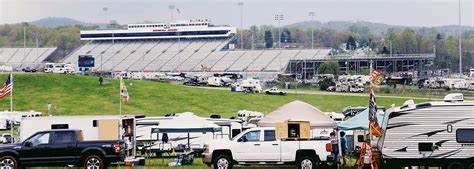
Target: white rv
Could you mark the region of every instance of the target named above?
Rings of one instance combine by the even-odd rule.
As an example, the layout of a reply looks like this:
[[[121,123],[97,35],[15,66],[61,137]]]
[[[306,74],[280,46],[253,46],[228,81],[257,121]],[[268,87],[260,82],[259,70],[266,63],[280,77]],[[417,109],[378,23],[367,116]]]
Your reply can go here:
[[[3,118],[11,120],[15,123],[13,124],[19,124],[22,119],[22,118],[37,117],[41,117],[42,115],[42,113],[40,112],[31,111],[27,112],[15,111],[12,112],[8,111],[3,111],[5,112],[0,112],[0,118]]]
[[[53,73],[64,74],[71,73],[75,72],[76,69],[74,64],[66,63],[45,63],[44,66],[44,72],[47,73]]]
[[[445,97],[445,102],[430,102],[418,104],[408,104],[389,110],[384,117],[384,123],[382,127],[383,132],[382,137],[378,143],[378,148],[381,152],[382,164],[381,168],[399,168],[413,166],[440,166],[444,168],[472,168],[474,164],[473,156],[474,152],[474,116],[474,102],[464,102],[462,94],[450,94]]]
[[[235,85],[237,93],[238,92],[243,92],[258,93],[262,92],[262,87],[260,81],[256,79],[251,78],[247,78],[247,79],[242,80]]]
[[[30,118],[24,118],[21,120],[20,135],[20,140],[26,139],[35,133],[39,131],[57,129],[73,129],[82,130],[83,134],[84,140],[117,140],[126,138],[128,139],[132,138],[132,142],[135,137],[135,116],[99,116],[53,116]]]

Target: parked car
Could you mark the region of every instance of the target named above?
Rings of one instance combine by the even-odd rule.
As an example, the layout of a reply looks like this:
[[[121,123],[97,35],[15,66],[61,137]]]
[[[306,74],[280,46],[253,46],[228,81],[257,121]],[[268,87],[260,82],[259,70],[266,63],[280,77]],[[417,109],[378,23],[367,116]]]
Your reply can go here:
[[[37,69],[29,67],[26,67],[22,69],[22,71],[27,72],[37,72]]]
[[[16,169],[15,168],[31,166],[39,167],[42,166],[63,166],[67,165],[84,166],[84,168],[91,168],[102,169],[107,167],[110,163],[125,160],[124,142],[119,140],[101,141],[83,141],[82,131],[78,130],[49,130],[47,131],[41,131],[36,133],[21,143],[13,144],[0,147],[0,164],[6,164],[10,168]]]
[[[200,85],[199,81],[195,78],[192,78],[188,80],[183,83],[183,85],[190,86],[200,86]]]
[[[285,95],[288,93],[285,91],[279,90],[278,88],[274,87],[273,88],[267,89],[265,91],[266,94],[281,95]]]
[[[327,137],[319,139],[303,140],[291,140],[285,141],[276,139],[275,131],[275,127],[264,127],[262,128],[254,128],[248,129],[235,137],[231,140],[225,140],[223,139],[211,141],[205,144],[203,156],[204,154],[203,162],[209,166],[214,165],[214,169],[231,169],[235,163],[242,164],[295,164],[299,166],[299,168],[317,168],[318,165],[332,159],[331,152],[331,146],[329,138]]]
[[[6,144],[13,143],[14,141],[14,139],[11,134],[7,133],[3,133],[5,134],[1,134],[0,137],[0,143]]]
[[[329,86],[326,90],[326,91],[331,92],[337,91],[336,90],[336,86]]]

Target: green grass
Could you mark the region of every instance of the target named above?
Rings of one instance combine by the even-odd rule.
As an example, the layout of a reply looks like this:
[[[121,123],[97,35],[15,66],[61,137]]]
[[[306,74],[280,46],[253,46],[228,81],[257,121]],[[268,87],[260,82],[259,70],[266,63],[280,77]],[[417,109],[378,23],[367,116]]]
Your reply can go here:
[[[286,96],[279,96],[260,94],[246,94],[217,90],[191,88],[180,85],[158,82],[125,80],[130,96],[130,101],[128,105],[123,105],[123,114],[144,114],[150,116],[158,116],[170,113],[176,113],[189,111],[201,116],[208,116],[212,114],[219,114],[223,117],[235,116],[238,111],[244,109],[268,113],[289,102],[296,100],[300,100],[313,105],[323,111],[331,111],[338,112],[346,106],[366,106],[369,98],[352,96],[311,95],[301,94],[296,95],[291,93]],[[106,115],[119,114],[119,80],[107,79],[110,83],[106,86],[100,86],[97,77],[49,74],[14,74],[14,110],[19,111],[37,110],[47,116],[47,103],[51,102],[53,106],[58,104],[58,113],[54,113],[53,108],[53,115]],[[399,105],[407,99],[377,98],[378,105],[389,106],[393,104]],[[0,103],[0,110],[9,110],[9,98],[4,98]],[[0,75],[0,80],[5,80],[7,75]]]

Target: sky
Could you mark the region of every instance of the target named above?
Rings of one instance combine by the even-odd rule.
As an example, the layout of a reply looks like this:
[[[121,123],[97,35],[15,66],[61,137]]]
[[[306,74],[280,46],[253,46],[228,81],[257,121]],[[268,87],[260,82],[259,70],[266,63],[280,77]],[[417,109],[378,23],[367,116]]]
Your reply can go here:
[[[48,17],[67,17],[90,23],[104,23],[106,19],[103,8],[108,7],[107,20],[117,20],[120,24],[135,23],[146,21],[159,21],[170,22],[172,12],[175,19],[181,20],[198,19],[208,19],[217,24],[233,25],[240,28],[241,11],[238,2],[243,2],[242,11],[243,28],[247,28],[252,25],[275,25],[279,24],[274,19],[276,14],[284,14],[284,19],[281,23],[282,25],[311,20],[307,12],[315,12],[315,20],[326,22],[331,21],[353,21],[357,20],[405,26],[422,26],[426,27],[458,24],[458,0],[0,0],[0,24],[26,22]],[[474,26],[474,0],[461,0],[462,25]],[[174,5],[176,9],[170,10],[169,5]]]

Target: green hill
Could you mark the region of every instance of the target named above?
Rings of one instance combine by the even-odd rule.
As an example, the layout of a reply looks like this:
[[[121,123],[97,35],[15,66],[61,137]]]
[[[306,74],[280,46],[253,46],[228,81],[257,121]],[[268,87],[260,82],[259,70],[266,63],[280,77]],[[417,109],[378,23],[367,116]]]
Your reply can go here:
[[[275,96],[260,94],[251,94],[233,93],[228,91],[193,88],[178,85],[159,82],[147,81],[139,81],[125,80],[130,96],[130,103],[122,106],[124,114],[141,114],[158,116],[170,113],[176,113],[188,111],[203,116],[208,116],[211,114],[219,114],[223,117],[235,116],[238,110],[244,109],[265,112],[270,112],[282,105],[294,100],[299,100],[307,102],[319,108],[323,111],[333,111],[338,112],[343,108],[347,106],[366,106],[369,99],[364,97],[348,96],[308,95],[298,95],[290,94],[286,96]],[[58,105],[58,112],[52,115],[80,115],[119,114],[119,81],[108,79],[110,83],[106,86],[99,86],[97,77],[69,75],[45,74],[14,74],[14,110],[19,111],[37,110],[47,116],[47,104],[49,101],[53,105]],[[400,105],[406,99],[378,98],[378,105],[388,106],[394,103]],[[9,110],[9,96],[0,101],[0,110]],[[7,74],[1,74],[0,79],[2,83],[6,78]]]

